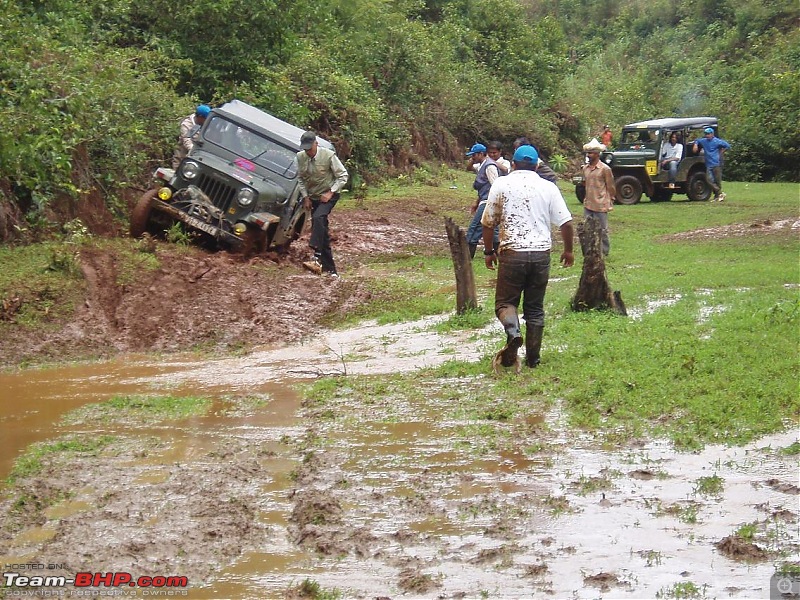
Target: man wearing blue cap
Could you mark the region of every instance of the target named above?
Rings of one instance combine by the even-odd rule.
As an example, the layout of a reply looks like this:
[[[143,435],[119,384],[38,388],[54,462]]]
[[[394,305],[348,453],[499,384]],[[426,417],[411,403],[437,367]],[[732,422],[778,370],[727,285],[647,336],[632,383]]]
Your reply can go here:
[[[177,169],[182,161],[189,153],[193,147],[193,136],[203,124],[210,113],[211,109],[208,105],[202,104],[197,106],[194,114],[190,115],[183,119],[180,125],[180,132],[178,140],[178,145],[173,158],[173,168]]]
[[[478,243],[482,235],[481,218],[483,214],[486,201],[492,184],[500,175],[500,170],[496,162],[488,156],[486,146],[476,142],[465,156],[470,157],[470,169],[478,164],[476,177],[472,187],[477,191],[478,197],[470,208],[473,218],[468,229],[466,236],[470,251],[470,255],[474,258]],[[484,250],[491,250],[497,247],[499,240],[499,230],[495,232],[494,245],[487,246]]]
[[[522,298],[523,314],[526,324],[526,365],[532,368],[539,364],[545,314],[543,304],[550,271],[551,225],[559,226],[564,245],[560,260],[566,268],[574,265],[572,216],[557,185],[540,177],[536,172],[538,165],[538,152],[532,145],[521,145],[514,153],[512,162],[514,170],[507,176],[499,179],[491,186],[482,219],[484,245],[488,248],[492,241],[494,228],[499,225],[501,241],[498,250],[484,253],[486,267],[493,270],[498,264],[495,298],[495,312],[506,333],[506,345],[496,356],[493,364],[496,369],[498,363],[506,367],[518,365],[517,352],[523,342],[518,313],[519,302]]]
[[[714,195],[713,201],[723,202],[726,196],[721,190],[722,184],[722,167],[724,151],[731,147],[728,142],[715,136],[715,130],[711,127],[704,128],[704,137],[694,141],[694,152],[697,153],[701,147],[704,152],[704,157],[706,169],[706,177],[713,191]]]

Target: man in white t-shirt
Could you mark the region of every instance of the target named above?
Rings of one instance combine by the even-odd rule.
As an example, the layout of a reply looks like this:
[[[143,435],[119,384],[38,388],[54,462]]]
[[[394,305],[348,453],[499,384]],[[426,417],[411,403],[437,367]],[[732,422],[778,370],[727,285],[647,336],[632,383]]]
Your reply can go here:
[[[494,226],[500,225],[500,242],[498,250],[484,251],[486,268],[493,269],[498,265],[495,299],[495,313],[506,331],[507,343],[496,357],[505,368],[517,364],[517,351],[523,343],[518,313],[519,302],[523,300],[523,313],[526,323],[526,365],[533,368],[539,364],[544,321],[543,301],[549,277],[551,244],[551,224],[559,227],[565,245],[560,260],[567,268],[574,264],[572,217],[561,193],[556,185],[540,177],[536,172],[538,164],[538,152],[532,145],[521,145],[515,152],[512,160],[514,169],[508,176],[499,178],[492,184],[482,218],[483,233],[485,248],[492,248]]]
[[[669,171],[669,183],[675,183],[677,175],[677,169],[683,153],[683,145],[679,143],[677,133],[672,132],[669,138],[669,142],[662,147],[661,168]]]

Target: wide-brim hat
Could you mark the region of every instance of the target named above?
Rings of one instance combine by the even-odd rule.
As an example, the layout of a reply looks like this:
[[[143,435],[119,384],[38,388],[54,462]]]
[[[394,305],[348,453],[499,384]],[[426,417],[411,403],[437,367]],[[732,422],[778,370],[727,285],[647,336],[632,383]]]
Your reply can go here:
[[[606,146],[600,142],[596,138],[592,138],[592,140],[583,146],[583,151],[588,153],[589,152],[602,152],[606,150]]]

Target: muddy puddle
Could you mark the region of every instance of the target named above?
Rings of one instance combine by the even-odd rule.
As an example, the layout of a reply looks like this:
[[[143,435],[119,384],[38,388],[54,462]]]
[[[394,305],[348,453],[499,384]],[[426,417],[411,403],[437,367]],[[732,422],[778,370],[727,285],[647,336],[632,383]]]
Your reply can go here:
[[[454,359],[476,360],[492,348],[496,331],[435,333],[435,317],[409,325],[362,327],[310,337],[295,345],[264,349],[244,357],[215,360],[179,358],[160,363],[137,356],[111,362],[1,375],[0,476],[7,476],[16,457],[31,443],[66,435],[111,436],[115,441],[96,455],[51,465],[25,492],[42,499],[51,488],[62,493],[32,524],[10,499],[3,506],[6,527],[0,541],[0,560],[6,572],[31,564],[45,567],[37,574],[74,576],[76,572],[129,572],[137,576],[187,576],[189,589],[159,590],[164,595],[202,599],[280,599],[307,579],[345,598],[601,598],[707,597],[768,598],[776,562],[800,560],[797,457],[778,451],[797,441],[800,433],[793,429],[741,447],[710,446],[698,453],[679,453],[663,440],[646,441],[624,450],[604,451],[593,439],[570,430],[558,408],[528,417],[531,430],[541,428],[544,451],[532,456],[513,449],[476,455],[459,445],[453,431],[465,423],[443,419],[444,404],[458,398],[376,399],[373,407],[341,405],[329,420],[304,408],[293,386],[330,374],[402,373]],[[126,423],[62,425],[64,413],[121,394],[208,395],[214,402],[205,416],[136,427]],[[145,589],[97,589],[102,592],[145,597]],[[77,590],[69,587],[48,589],[70,598]],[[31,590],[6,591],[6,597],[30,597]],[[325,443],[309,451],[308,438],[323,438]]]

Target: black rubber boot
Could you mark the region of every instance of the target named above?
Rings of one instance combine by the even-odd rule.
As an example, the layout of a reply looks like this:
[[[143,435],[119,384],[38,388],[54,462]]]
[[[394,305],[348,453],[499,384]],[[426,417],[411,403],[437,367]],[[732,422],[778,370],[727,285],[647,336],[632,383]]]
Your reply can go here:
[[[477,246],[477,244],[469,244],[470,257],[473,258],[474,258],[476,252]]]
[[[534,368],[540,364],[540,352],[544,327],[537,325],[526,325],[526,363],[528,367]]]
[[[517,357],[518,349],[523,345],[523,339],[518,329],[516,333],[507,333],[507,342],[505,347],[499,353],[502,367],[510,367],[516,365],[517,361]]]

